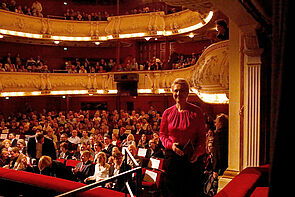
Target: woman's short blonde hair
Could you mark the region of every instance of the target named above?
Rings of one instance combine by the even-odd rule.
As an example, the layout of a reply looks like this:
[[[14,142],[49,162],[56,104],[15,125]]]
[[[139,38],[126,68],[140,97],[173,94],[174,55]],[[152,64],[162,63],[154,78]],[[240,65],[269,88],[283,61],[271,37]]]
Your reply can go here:
[[[50,166],[52,165],[52,161],[51,157],[47,156],[42,156],[39,161],[38,163],[38,167],[40,171],[44,170],[45,168]]]
[[[176,78],[172,84],[171,87],[172,88],[177,84],[181,85],[183,87],[189,92],[190,88],[190,86],[188,82],[183,78]]]
[[[131,138],[132,141],[135,141],[135,138],[133,134],[129,134],[127,137],[127,139]]]
[[[99,158],[101,155],[104,159],[104,163],[102,165],[104,166],[106,164],[107,160],[106,154],[103,152],[99,152],[97,156],[97,158]],[[97,163],[99,160],[99,159],[97,159]]]

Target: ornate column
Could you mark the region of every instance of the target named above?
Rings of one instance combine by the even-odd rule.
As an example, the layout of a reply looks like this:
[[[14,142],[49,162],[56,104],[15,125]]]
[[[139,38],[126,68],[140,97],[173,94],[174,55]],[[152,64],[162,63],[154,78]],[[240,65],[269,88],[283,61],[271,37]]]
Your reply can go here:
[[[248,32],[243,35],[244,41],[244,98],[244,110],[243,117],[244,121],[243,138],[243,168],[259,166],[260,140],[260,96],[261,64],[261,56],[263,49],[259,48],[258,43],[257,37],[255,32]]]

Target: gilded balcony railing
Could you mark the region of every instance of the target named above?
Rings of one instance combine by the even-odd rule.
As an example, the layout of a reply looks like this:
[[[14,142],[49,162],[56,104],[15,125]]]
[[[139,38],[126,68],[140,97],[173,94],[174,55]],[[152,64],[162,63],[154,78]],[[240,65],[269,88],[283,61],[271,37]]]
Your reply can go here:
[[[223,95],[226,101],[226,95],[228,92],[229,75],[228,48],[229,41],[224,41],[213,44],[206,49],[200,57],[195,65],[185,68],[173,70],[151,71],[139,71],[119,72],[97,73],[78,74],[58,73],[36,73],[14,72],[0,72],[0,97],[11,96],[46,95],[87,94],[115,94],[117,89],[115,76],[119,74],[123,75],[136,74],[138,75],[138,93],[150,93],[154,94],[169,93],[172,82],[177,78],[185,78],[191,85],[192,91],[198,94],[203,100],[204,95],[209,95],[214,100],[218,100],[217,95]]]
[[[177,13],[166,15],[162,12],[155,12],[139,14],[108,17],[108,21],[84,21],[64,20],[29,16],[3,10],[0,10],[0,34],[12,36],[16,36],[37,39],[67,41],[103,41],[115,39],[138,37],[157,36],[168,36],[178,34],[187,33],[203,27],[212,19],[213,13],[212,11],[202,14],[189,10],[185,10]]]

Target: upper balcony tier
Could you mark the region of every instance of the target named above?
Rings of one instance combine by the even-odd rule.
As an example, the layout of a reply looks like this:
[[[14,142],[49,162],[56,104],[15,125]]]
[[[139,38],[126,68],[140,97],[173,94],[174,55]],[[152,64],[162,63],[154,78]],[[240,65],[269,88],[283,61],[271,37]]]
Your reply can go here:
[[[186,68],[174,70],[152,71],[109,72],[109,73],[74,74],[56,73],[30,73],[4,72],[0,73],[0,97],[19,96],[44,95],[57,95],[80,94],[94,94],[98,95],[113,94],[117,94],[117,80],[119,75],[123,76],[122,80],[134,80],[138,81],[138,94],[154,94],[171,93],[170,88],[173,81],[177,78],[184,78],[190,83],[192,93],[196,93],[203,101],[213,103],[224,103],[228,102],[227,96],[229,87],[229,74],[228,49],[229,41],[223,41],[211,45],[206,49],[200,57],[195,65]]]
[[[79,21],[63,20],[35,17],[2,10],[0,10],[0,34],[10,36],[14,36],[32,39],[32,40],[57,41],[94,41],[92,42],[120,39],[157,36],[168,36],[188,33],[204,27],[209,23],[213,16],[213,12],[212,11],[202,14],[189,10],[185,10],[177,13],[166,15],[162,12],[154,12],[141,14],[127,15],[108,17],[108,21]]]

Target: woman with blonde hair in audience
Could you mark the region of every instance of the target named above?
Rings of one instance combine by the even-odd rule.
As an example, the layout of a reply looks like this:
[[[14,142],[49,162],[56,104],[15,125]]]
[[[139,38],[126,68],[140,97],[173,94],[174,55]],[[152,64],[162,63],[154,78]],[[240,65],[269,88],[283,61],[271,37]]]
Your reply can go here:
[[[136,144],[135,139],[133,134],[129,134],[126,139],[123,140],[121,144],[121,147],[127,147],[132,144],[133,145],[136,147]]]
[[[27,156],[23,155],[25,154],[20,153],[20,151],[18,147],[12,147],[9,152],[10,152],[10,162],[8,166],[10,169],[19,170],[25,170],[27,168],[28,164]]]
[[[108,159],[108,164],[113,165],[114,165],[114,155],[117,153],[121,153],[118,147],[114,146],[112,149],[112,154]]]
[[[6,139],[2,141],[2,146],[3,144],[4,148],[9,149],[10,146],[11,148],[11,141],[8,139]]]
[[[100,152],[98,155],[98,157],[97,162],[95,166],[95,170],[94,175],[87,178],[83,181],[86,183],[90,181],[100,181],[105,179],[109,177],[109,170],[110,166],[107,162],[107,158],[105,153],[104,152]]]

